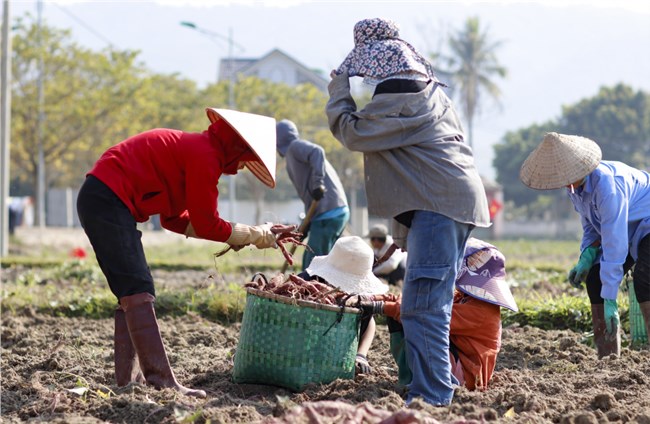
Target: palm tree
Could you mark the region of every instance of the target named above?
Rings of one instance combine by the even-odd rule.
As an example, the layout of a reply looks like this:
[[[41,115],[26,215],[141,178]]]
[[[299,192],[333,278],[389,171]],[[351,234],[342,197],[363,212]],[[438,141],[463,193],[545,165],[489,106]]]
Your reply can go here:
[[[488,32],[480,27],[479,19],[476,17],[466,19],[464,27],[450,36],[449,41],[450,55],[445,58],[450,68],[443,74],[449,74],[454,85],[454,93],[458,100],[467,123],[469,145],[473,146],[474,121],[479,112],[483,94],[488,94],[497,104],[502,92],[492,78],[496,77],[504,78],[507,73],[506,69],[498,63],[496,52],[503,42],[498,41],[494,42],[489,39]]]

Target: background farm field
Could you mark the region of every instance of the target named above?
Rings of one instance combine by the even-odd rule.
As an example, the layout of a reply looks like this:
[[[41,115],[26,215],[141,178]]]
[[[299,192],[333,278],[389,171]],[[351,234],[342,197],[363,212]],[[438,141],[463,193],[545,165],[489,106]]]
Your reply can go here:
[[[67,231],[25,235],[14,244],[20,246],[2,264],[2,421],[93,422],[198,422],[297,422],[293,407],[328,400],[340,400],[353,405],[368,403],[373,409],[395,413],[403,408],[402,390],[397,384],[396,368],[388,350],[389,339],[386,327],[380,324],[369,355],[374,374],[322,385],[310,385],[300,394],[270,386],[231,383],[230,378],[245,298],[242,286],[257,270],[273,276],[283,264],[280,252],[248,250],[227,254],[215,262],[213,256],[222,246],[145,232],[145,245],[156,282],[157,296],[156,309],[172,366],[181,382],[208,391],[207,400],[183,397],[170,390],[159,390],[136,384],[119,389],[114,385],[112,348],[114,300],[92,256],[81,260],[68,257],[73,247],[86,247],[79,233]],[[597,360],[591,341],[589,305],[585,293],[570,287],[563,279],[577,257],[578,242],[522,241],[500,241],[495,244],[505,253],[512,290],[522,310],[518,313],[504,313],[503,344],[490,390],[481,393],[458,389],[452,406],[438,409],[417,402],[410,410],[418,423],[433,419],[444,422],[467,421],[559,422],[650,422],[650,349],[629,346],[629,337],[624,335],[622,357]],[[624,328],[628,330],[626,292],[619,297]],[[308,415],[300,415],[306,423]]]

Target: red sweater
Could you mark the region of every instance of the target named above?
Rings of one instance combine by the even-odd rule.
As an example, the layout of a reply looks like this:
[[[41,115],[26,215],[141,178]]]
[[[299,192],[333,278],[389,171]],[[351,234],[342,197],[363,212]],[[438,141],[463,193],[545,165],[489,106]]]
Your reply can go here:
[[[89,173],[105,183],[122,201],[129,209],[137,222],[145,222],[151,215],[160,214],[162,227],[177,233],[184,234],[190,221],[198,237],[216,241],[226,241],[233,230],[230,223],[220,218],[217,208],[218,189],[217,184],[222,173],[227,169],[232,173],[233,163],[241,154],[241,150],[235,150],[222,140],[229,135],[214,123],[207,132],[191,133],[168,129],[154,129],[131,137],[112,147],[103,154]]]

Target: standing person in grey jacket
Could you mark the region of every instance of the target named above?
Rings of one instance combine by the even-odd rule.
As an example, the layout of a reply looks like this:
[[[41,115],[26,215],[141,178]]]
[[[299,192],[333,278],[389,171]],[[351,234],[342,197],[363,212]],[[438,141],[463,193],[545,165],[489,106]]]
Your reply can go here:
[[[303,256],[302,269],[306,269],[314,256],[323,256],[327,255],[343,231],[349,219],[349,211],[346,196],[340,180],[335,170],[327,160],[322,147],[300,138],[296,125],[292,121],[284,119],[276,124],[277,142],[277,152],[286,159],[286,168],[292,182],[305,206],[306,213],[313,201],[318,201],[317,209],[312,218],[306,234],[309,238],[307,243],[313,252],[306,249]]]
[[[451,372],[449,357],[449,329],[455,279],[464,253],[466,240],[475,226],[489,227],[488,205],[483,185],[474,164],[472,151],[464,141],[464,135],[458,115],[434,74],[431,64],[408,43],[400,39],[397,25],[389,20],[377,18],[360,21],[354,27],[354,48],[338,69],[332,72],[329,87],[330,98],[326,110],[331,131],[349,150],[364,152],[365,181],[369,214],[392,219],[394,242],[404,249],[408,247],[407,267],[402,297],[401,316],[407,347],[407,361],[413,373],[406,404],[419,396],[432,405],[449,405],[453,396],[453,384],[457,383]],[[362,76],[365,82],[376,85],[372,100],[360,112],[350,95],[350,76]]]

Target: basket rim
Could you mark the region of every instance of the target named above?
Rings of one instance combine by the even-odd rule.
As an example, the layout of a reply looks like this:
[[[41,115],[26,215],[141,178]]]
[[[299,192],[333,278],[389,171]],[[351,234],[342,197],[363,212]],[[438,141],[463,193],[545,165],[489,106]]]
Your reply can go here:
[[[335,312],[341,312],[342,307],[338,306],[327,305],[320,303],[311,301],[295,299],[261,290],[253,288],[246,288],[247,294],[276,301],[281,303],[306,307],[319,310],[325,310]],[[360,314],[362,310],[352,307],[346,306],[342,309],[344,313],[356,314]]]

